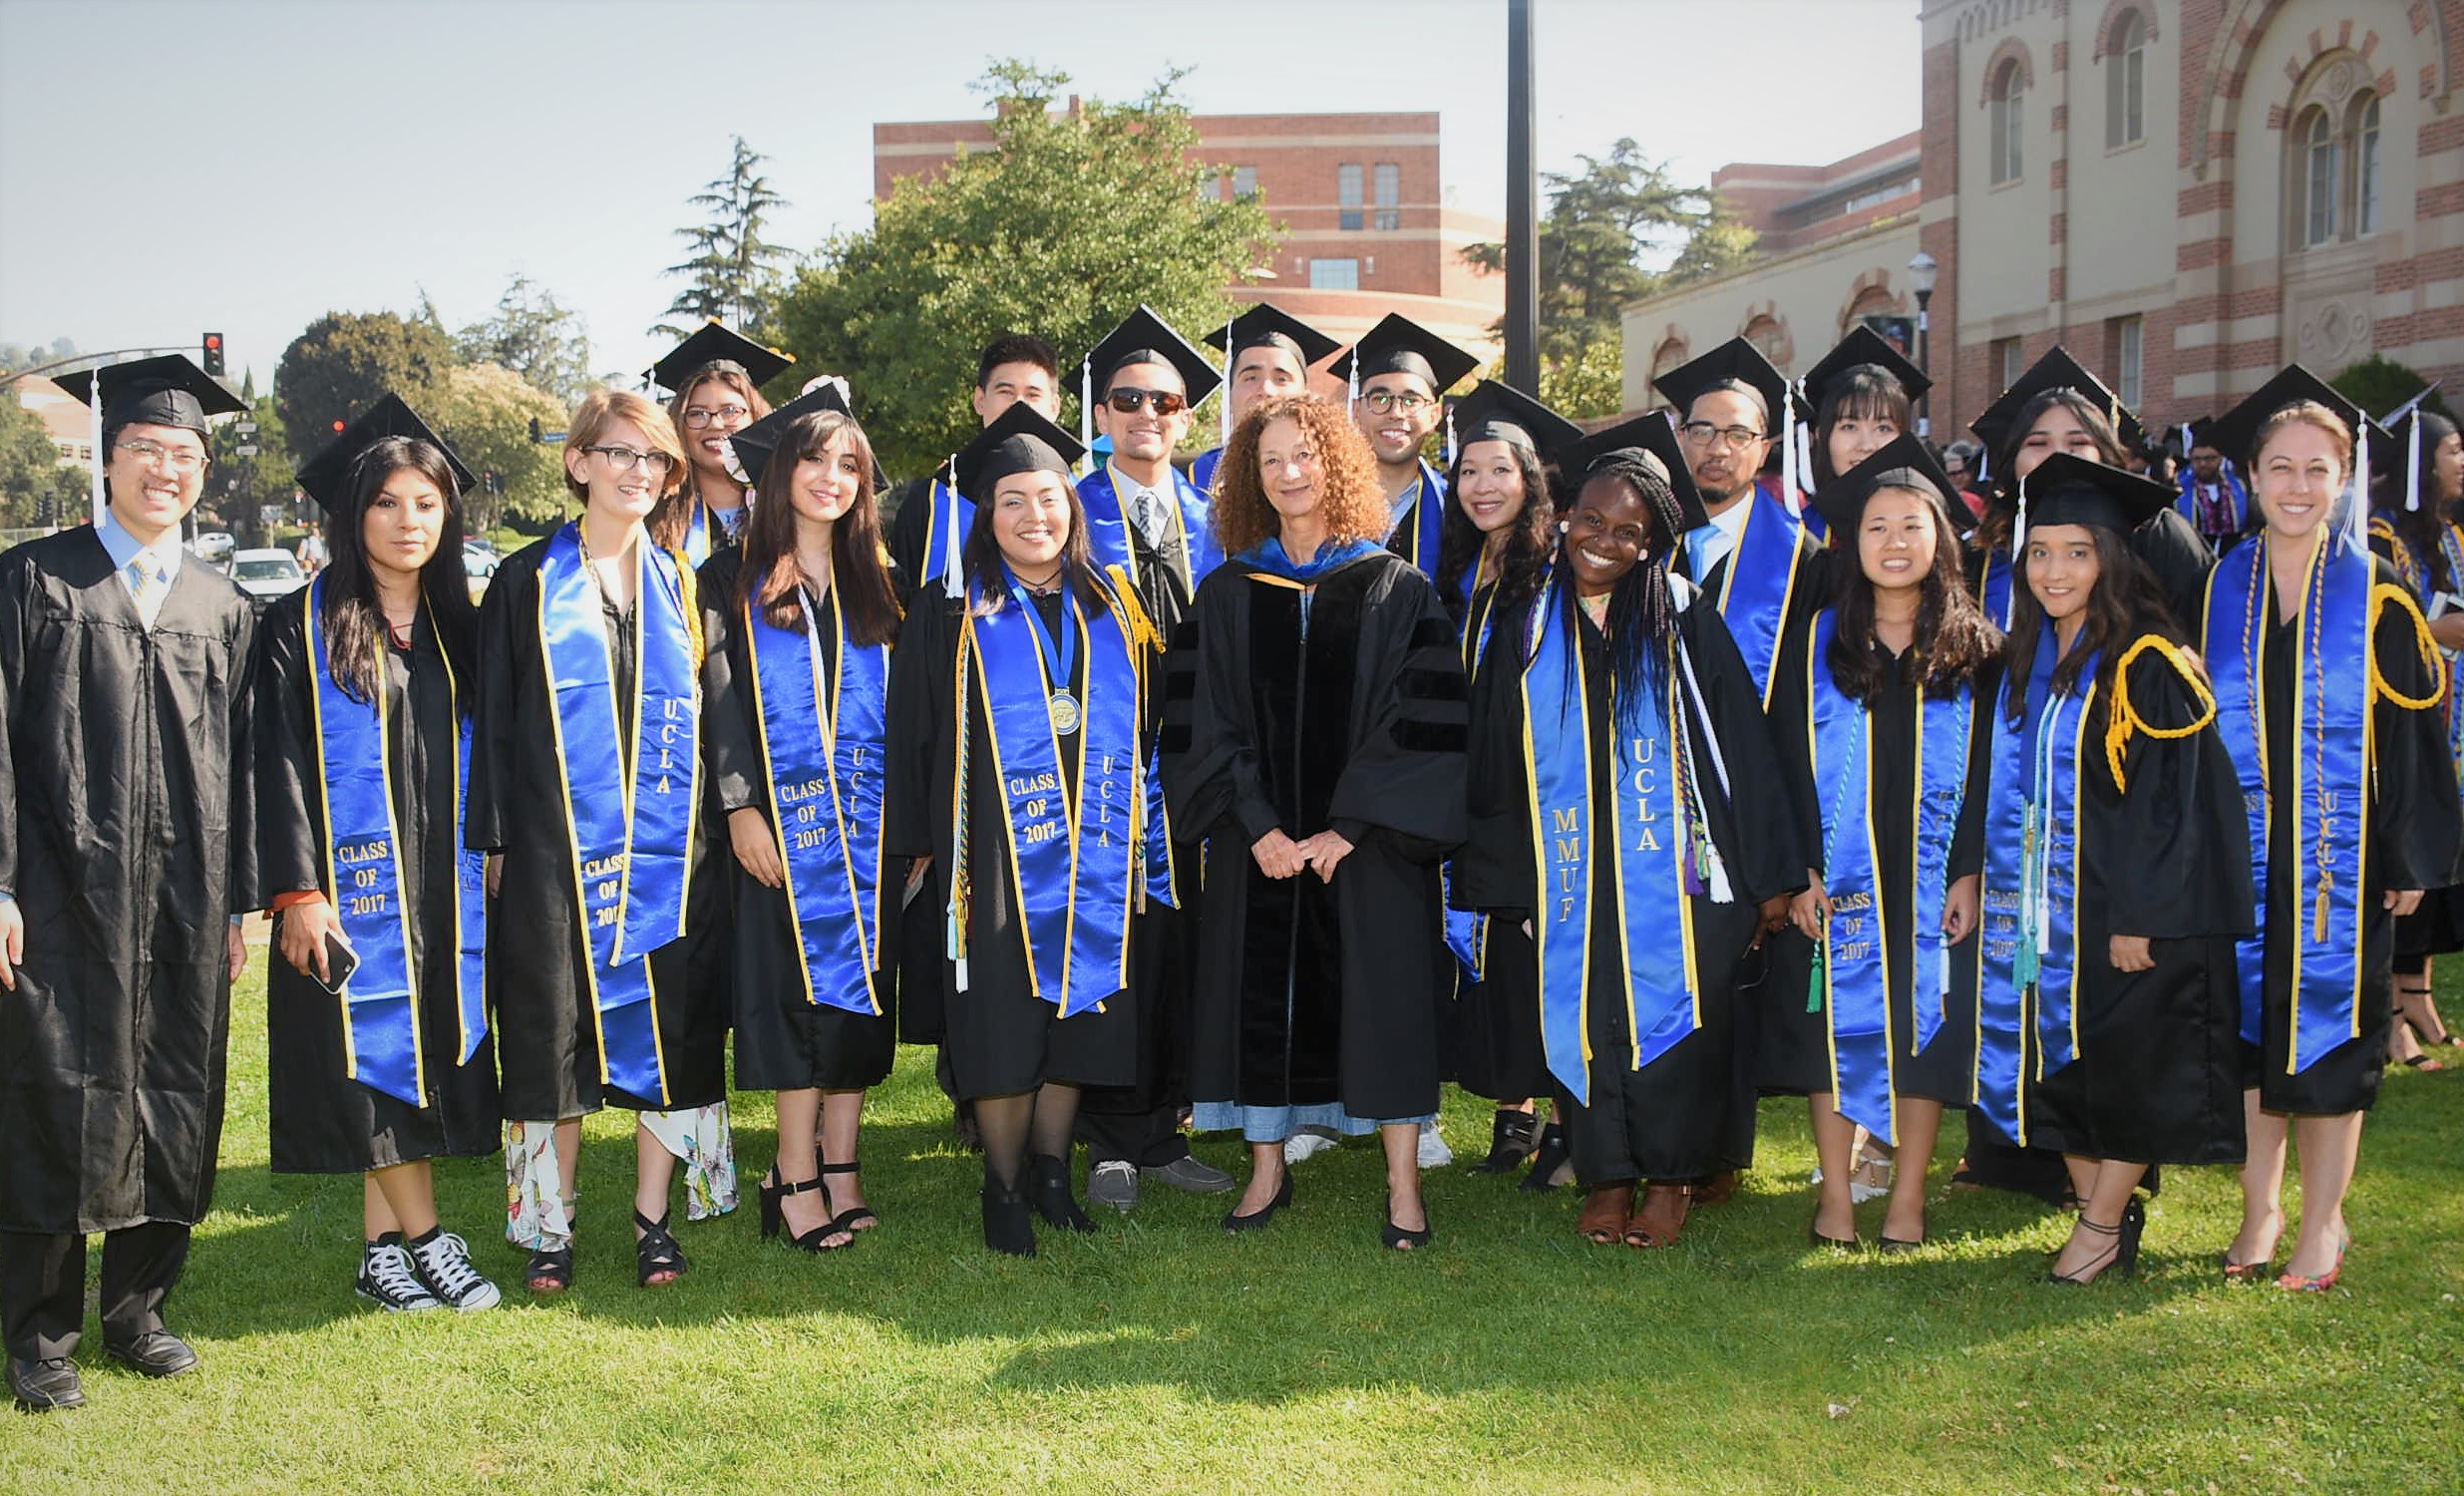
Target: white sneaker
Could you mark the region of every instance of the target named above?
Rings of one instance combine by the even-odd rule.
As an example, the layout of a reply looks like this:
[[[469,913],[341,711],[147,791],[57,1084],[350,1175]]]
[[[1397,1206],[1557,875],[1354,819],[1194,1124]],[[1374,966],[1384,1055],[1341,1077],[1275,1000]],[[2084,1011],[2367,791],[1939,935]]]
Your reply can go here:
[[[470,1263],[466,1241],[457,1235],[439,1232],[425,1244],[411,1248],[408,1254],[417,1277],[439,1303],[458,1311],[474,1311],[497,1307],[501,1292]]]
[[[1417,1145],[1417,1164],[1422,1170],[1445,1168],[1454,1162],[1453,1152],[1443,1138],[1435,1120],[1421,1123]]]
[[[1287,1138],[1283,1146],[1285,1163],[1296,1164],[1335,1146],[1337,1139],[1322,1132],[1304,1129]]]
[[[389,1312],[411,1312],[441,1309],[442,1304],[415,1275],[410,1254],[396,1242],[367,1245],[354,1291]]]

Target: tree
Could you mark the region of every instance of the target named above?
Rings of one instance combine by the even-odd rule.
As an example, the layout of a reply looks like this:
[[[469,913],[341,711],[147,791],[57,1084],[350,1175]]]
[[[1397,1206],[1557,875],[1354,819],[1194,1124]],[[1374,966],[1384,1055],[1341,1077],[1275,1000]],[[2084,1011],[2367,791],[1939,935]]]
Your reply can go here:
[[[30,368],[75,357],[77,351],[74,341],[62,336],[48,345],[38,344],[23,346],[12,343],[0,343],[0,371],[11,371]]]
[[[210,503],[242,546],[261,544],[268,528],[262,517],[265,505],[289,506],[295,498],[294,465],[288,458],[282,423],[273,398],[244,396],[251,407],[243,417],[214,425],[207,443],[212,458],[202,503]],[[252,422],[258,429],[243,438],[237,427]],[[253,447],[253,455],[241,455],[239,447]],[[329,428],[323,440],[332,440]]]
[[[1654,289],[1662,291],[1722,275],[1741,268],[1753,258],[1759,234],[1721,209],[1691,231],[1676,258],[1658,280]]]
[[[2346,367],[2330,381],[2331,385],[2375,419],[2383,419],[2426,387],[2429,382],[2407,365],[2375,354]],[[2450,414],[2441,390],[2423,403],[2440,414]]]
[[[791,255],[762,237],[770,211],[789,203],[756,169],[769,159],[752,151],[742,137],[734,137],[730,171],[687,201],[710,214],[709,222],[674,230],[690,244],[690,256],[662,273],[688,277],[688,284],[663,315],[679,322],[665,322],[650,329],[653,333],[680,338],[712,317],[748,333],[767,324]]]
[[[339,427],[391,392],[418,408],[426,411],[455,361],[452,346],[440,329],[387,312],[336,313],[313,322],[285,351],[275,375],[276,405],[293,460],[303,462],[328,442]]]
[[[0,386],[0,529],[20,529],[47,523],[66,524],[83,520],[90,514],[91,472],[83,463],[63,463],[60,450],[41,417],[23,405],[15,384]]]
[[[456,353],[465,364],[490,363],[512,371],[567,409],[578,403],[590,385],[590,346],[581,316],[560,304],[552,293],[519,272],[513,275],[492,317],[464,328],[455,340]]]
[[[466,497],[469,529],[476,533],[507,522],[529,533],[543,534],[568,513],[558,446],[532,443],[529,433],[533,420],[549,431],[563,425],[567,407],[518,374],[497,365],[483,363],[457,367],[448,371],[429,418],[468,468],[481,478],[476,492]]]
[[[782,299],[771,334],[811,372],[855,372],[855,404],[886,468],[922,472],[962,444],[976,426],[960,395],[981,345],[1006,331],[1034,331],[1052,340],[1065,359],[1088,347],[1142,301],[1191,334],[1222,323],[1230,307],[1224,288],[1243,278],[1276,237],[1273,223],[1253,200],[1222,201],[1212,186],[1229,169],[1198,160],[1199,137],[1170,75],[1132,104],[1092,102],[1065,114],[1049,107],[1067,77],[1008,61],[993,65],[978,86],[994,103],[993,147],[961,153],[938,177],[903,179],[877,208],[873,226],[832,239]]]

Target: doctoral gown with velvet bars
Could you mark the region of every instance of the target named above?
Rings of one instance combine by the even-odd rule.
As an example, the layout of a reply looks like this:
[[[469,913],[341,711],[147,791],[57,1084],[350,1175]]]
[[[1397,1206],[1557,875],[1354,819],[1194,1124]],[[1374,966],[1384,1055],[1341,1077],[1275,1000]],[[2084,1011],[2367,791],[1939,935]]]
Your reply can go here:
[[[151,631],[96,533],[83,527],[22,545],[0,557],[0,886],[17,898],[28,935],[13,990],[0,989],[0,1230],[61,1234],[202,1220],[210,1202],[224,1104],[228,917],[257,907],[249,703],[256,611],[230,581],[191,560],[178,567]]]
[[[702,731],[706,770],[719,819],[711,825],[713,875],[733,881],[732,1014],[736,1086],[745,1090],[863,1089],[886,1079],[894,1060],[898,920],[904,868],[884,863],[872,917],[878,939],[874,993],[881,1012],[871,1015],[809,1000],[799,945],[801,937],[785,892],[756,881],[735,858],[725,817],[740,809],[758,809],[776,833],[777,821],[754,688],[752,646],[738,592],[742,551],[730,546],[705,562],[698,574],[705,642]],[[834,586],[820,601],[819,629],[825,641],[834,636],[840,594]],[[831,701],[836,678],[833,651],[824,648],[821,702]],[[773,722],[771,734],[814,735],[812,722]]]
[[[496,1152],[501,1136],[494,1043],[485,1038],[468,1063],[460,1063],[458,952],[454,943],[461,828],[455,817],[459,731],[453,684],[432,613],[422,612],[407,648],[388,640],[384,674],[388,772],[401,866],[417,897],[407,924],[418,992],[426,1105],[416,1107],[348,1076],[342,1003],[281,955],[278,933],[266,961],[272,1167],[278,1173],[354,1173],[440,1157],[479,1157]],[[266,897],[326,887],[327,853],[315,672],[307,655],[301,591],[272,605],[264,622],[256,689],[259,860]],[[472,705],[474,680],[461,680],[463,706]]]
[[[2076,931],[2078,951],[2072,990],[2078,1059],[2029,1083],[2026,1105],[2030,1148],[2144,1164],[2234,1164],[2244,1156],[2235,939],[2252,930],[2255,895],[2240,791],[2228,752],[2214,727],[2178,739],[2134,732],[2124,752],[2124,789],[2115,786],[2104,749],[2113,693],[2100,689],[2088,712],[2078,770]],[[2126,681],[2134,713],[2159,730],[2181,729],[2203,711],[2191,687],[2168,660],[2152,649],[2131,662]],[[2109,964],[2109,937],[2116,933],[2150,937],[2153,969],[2125,974]],[[2024,797],[2026,786],[1995,781],[1989,795]],[[2035,1076],[2040,1061],[2033,1030],[2024,1073]],[[1994,730],[2011,731],[1997,700]]]
[[[2386,890],[2434,889],[2451,881],[2464,821],[2439,709],[2411,710],[2382,698],[2371,707],[2376,757],[2367,784],[2367,854],[2360,905],[2364,913],[2359,1036],[2330,1049],[2297,1074],[2286,1074],[2291,1019],[2290,1000],[2297,878],[2274,877],[2266,920],[2266,981],[2260,1046],[2242,1045],[2244,1083],[2259,1088],[2262,1107],[2274,1112],[2331,1115],[2369,1109],[2377,1099],[2392,1016],[2392,966],[2396,921],[2382,906]],[[2270,763],[2288,764],[2294,749],[2295,662],[2303,639],[2296,621],[2281,621],[2272,575],[2262,601],[2270,626],[2264,687]],[[2394,689],[2416,700],[2436,689],[2403,610],[2390,605],[2381,613],[2371,643],[2381,676]],[[2298,868],[2292,774],[2272,777],[2272,869]],[[2374,561],[2372,585],[2403,585],[2399,572],[2382,559]]]
[[[1758,902],[1802,887],[1807,863],[1780,779],[1757,686],[1710,598],[1697,592],[1675,615],[1735,795],[1723,794],[1704,736],[1705,719],[1679,675],[1672,675],[1694,750],[1690,763],[1733,894],[1727,905],[1690,895],[1700,1027],[1636,1070],[1612,890],[1603,876],[1591,902],[1587,977],[1590,1101],[1579,1106],[1559,1087],[1578,1179],[1588,1187],[1632,1179],[1686,1180],[1750,1164],[1750,1099],[1739,1074],[1736,979],[1759,926]],[[1518,926],[1531,917],[1539,882],[1524,745],[1524,650],[1520,629],[1496,628],[1475,688],[1470,841],[1455,863],[1455,903]],[[1578,608],[1589,730],[1592,804],[1614,804],[1615,745],[1607,639]],[[1630,938],[1676,940],[1674,930],[1628,932]],[[1590,824],[1619,825],[1621,817],[1585,817]]]
[[[541,541],[508,559],[490,584],[481,614],[480,691],[466,820],[466,846],[504,855],[499,895],[490,907],[487,979],[501,1075],[501,1105],[508,1120],[538,1121],[575,1117],[609,1105],[639,1110],[684,1110],[724,1101],[727,1012],[724,994],[692,981],[693,940],[682,936],[648,954],[668,1098],[636,1096],[600,1078],[599,1041],[584,974],[587,958],[566,813],[567,789],[557,756],[552,701],[538,625],[538,568],[549,542]],[[630,734],[637,696],[633,655],[640,603],[619,610],[602,595],[600,624],[607,643],[620,733]],[[687,877],[711,877],[707,826],[696,826]],[[571,753],[619,754],[616,743],[570,743]]]
[[[1208,840],[1190,1091],[1196,1100],[1261,1107],[1336,1105],[1363,1121],[1419,1117],[1438,1109],[1440,1007],[1449,988],[1438,861],[1464,837],[1465,682],[1454,627],[1430,582],[1402,559],[1380,550],[1324,570],[1305,595],[1282,576],[1231,560],[1202,582],[1196,604],[1196,672],[1185,721],[1167,721],[1165,776],[1177,831]],[[1277,828],[1297,842],[1331,827],[1354,846],[1327,884],[1308,870],[1286,881],[1266,879],[1251,856],[1252,843]]]
[[[1050,1081],[1083,1086],[1124,1086],[1135,1082],[1143,995],[1134,984],[1089,1010],[1063,1019],[1059,1003],[1034,992],[1006,841],[1008,806],[992,773],[993,747],[978,685],[969,692],[966,709],[969,898],[967,935],[968,983],[961,991],[946,955],[946,893],[937,898],[931,924],[943,970],[944,1008],[940,1040],[959,1098],[1022,1094]],[[953,719],[954,669],[963,622],[959,603],[933,585],[916,588],[892,661],[888,725],[891,764],[885,790],[883,856],[889,858],[931,857],[944,872],[953,844],[952,786],[960,724]],[[1075,732],[1057,736],[1063,774],[1074,798],[1079,780]],[[1084,702],[1089,652],[1082,638],[1071,663],[1070,690]],[[1062,597],[1029,595],[1050,632],[1062,625]],[[1152,908],[1131,920],[1131,961],[1134,975]]]
[[[1898,1045],[1893,1072],[1897,1093],[1961,1108],[1968,1104],[1973,1082],[1976,969],[1976,934],[1948,949],[1950,982],[1942,996],[1943,1020],[1932,1043],[1913,1050],[1916,1027],[1913,922],[1920,917],[1938,923],[1942,910],[1911,910],[1916,833],[1911,811],[1917,797],[1919,698],[1906,655],[1881,647],[1884,675],[1868,738],[1876,875],[1891,965],[1887,975],[1891,1033]],[[1742,994],[1750,1009],[1744,1021],[1753,1083],[1764,1094],[1815,1095],[1832,1090],[1830,1035],[1825,1012],[1808,1010],[1814,945],[1791,925],[1771,937],[1765,980]],[[1816,786],[1807,754],[1811,717],[1806,658],[1813,636],[1809,629],[1787,640],[1770,713],[1773,739],[1811,867],[1823,867],[1825,803],[1836,787]],[[1973,681],[1965,787],[1946,867],[1945,888],[1981,870],[1986,783],[1990,767],[1990,718],[2000,670],[1988,662]],[[1848,807],[1853,815],[1867,808],[1862,799]]]

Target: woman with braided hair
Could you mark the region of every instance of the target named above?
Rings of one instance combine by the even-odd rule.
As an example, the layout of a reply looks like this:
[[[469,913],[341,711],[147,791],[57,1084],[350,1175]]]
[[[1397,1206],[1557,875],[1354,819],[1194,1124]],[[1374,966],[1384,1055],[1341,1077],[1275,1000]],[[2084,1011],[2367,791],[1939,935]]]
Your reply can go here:
[[[1578,1230],[1593,1244],[1656,1248],[1676,1242],[1691,1200],[1688,1180],[1738,1166],[1730,1120],[1735,1090],[1733,968],[1802,885],[1808,860],[1782,796],[1752,790],[1780,783],[1757,686],[1716,608],[1664,565],[1677,538],[1705,522],[1672,427],[1657,413],[1585,440],[1567,456],[1568,472],[1583,475],[1551,575],[1523,616],[1495,628],[1475,686],[1470,841],[1456,863],[1455,903],[1531,928],[1541,1000],[1542,1045],[1564,1109],[1575,1174],[1587,1193]]]

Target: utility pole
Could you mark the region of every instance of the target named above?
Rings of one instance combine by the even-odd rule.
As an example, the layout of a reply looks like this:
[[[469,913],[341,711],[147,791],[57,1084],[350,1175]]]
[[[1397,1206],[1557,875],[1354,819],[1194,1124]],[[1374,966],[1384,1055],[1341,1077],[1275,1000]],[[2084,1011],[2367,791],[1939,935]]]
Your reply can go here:
[[[1536,180],[1534,147],[1535,75],[1533,36],[1533,0],[1508,0],[1507,79],[1507,228],[1505,246],[1505,382],[1535,396],[1539,390]]]

